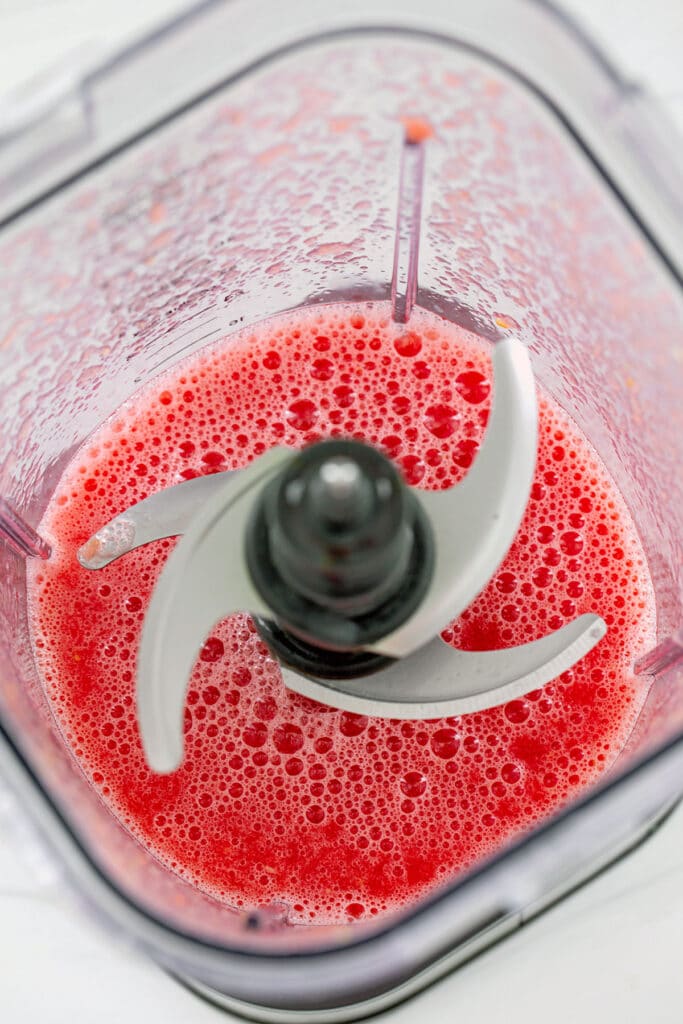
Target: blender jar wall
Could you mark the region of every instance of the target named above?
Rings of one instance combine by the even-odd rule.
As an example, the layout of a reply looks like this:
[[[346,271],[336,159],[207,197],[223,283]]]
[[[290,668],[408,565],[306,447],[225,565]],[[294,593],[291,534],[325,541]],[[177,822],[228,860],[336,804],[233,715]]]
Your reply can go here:
[[[357,299],[389,297],[403,116],[425,116],[435,131],[425,148],[426,170],[418,302],[492,338],[507,330],[519,331],[530,344],[539,381],[582,426],[613,474],[639,527],[656,585],[661,636],[680,625],[683,486],[675,471],[681,462],[680,349],[682,310],[671,279],[567,130],[539,99],[505,72],[476,54],[436,40],[375,33],[314,44],[266,65],[98,170],[17,224],[0,245],[4,280],[2,366],[6,387],[0,450],[2,492],[35,526],[64,464],[77,445],[134,390],[182,355],[280,309],[344,295]],[[5,548],[2,552],[2,717],[75,832],[116,884],[151,913],[183,931],[240,948],[278,941],[246,932],[238,917],[167,872],[118,825],[68,756],[35,674],[26,626],[23,562]],[[353,928],[320,930],[305,943],[346,942]],[[675,672],[661,686],[679,711]],[[648,712],[641,721],[643,743],[648,739]]]
[[[2,441],[2,493],[33,525],[37,523],[63,467],[78,445],[138,387],[190,350],[281,309],[302,303],[311,289],[319,302],[331,293],[366,297],[387,290],[381,279],[392,258],[392,178],[383,164],[398,139],[391,124],[376,138],[359,138],[331,128],[329,146],[319,132],[330,117],[314,117],[327,101],[294,66],[252,86],[248,80],[233,91],[88,178],[16,227],[1,249],[7,287],[3,299],[3,320],[7,325],[3,372],[7,385]],[[5,547],[3,646],[6,664],[1,695],[10,728],[101,862],[121,886],[163,918],[212,938],[248,945],[259,940],[243,934],[244,920],[163,870],[112,817],[69,759],[35,673],[26,621],[24,563]],[[324,941],[323,929],[314,930],[310,941]],[[74,643],[87,642],[74,623]],[[342,176],[342,161],[355,175]]]

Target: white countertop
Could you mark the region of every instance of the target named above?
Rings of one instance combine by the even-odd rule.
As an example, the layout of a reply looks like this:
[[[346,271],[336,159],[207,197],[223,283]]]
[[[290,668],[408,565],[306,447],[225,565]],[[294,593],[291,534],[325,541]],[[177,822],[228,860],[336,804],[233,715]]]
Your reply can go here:
[[[391,1024],[469,1020],[484,1024],[568,1024],[600,1022],[626,1024],[680,1024],[683,1016],[683,814],[682,806],[649,841],[599,878],[525,928],[413,1000],[381,1018]],[[11,810],[3,809],[0,792],[0,1021],[7,1024],[146,1024],[152,1020],[172,1024],[216,1024],[234,1019],[197,999],[140,956],[113,941],[68,903],[49,864],[26,856],[26,844],[13,833]],[[33,72],[49,66],[70,50],[96,39],[112,46],[189,3],[165,0],[0,0],[0,95]],[[666,105],[683,132],[683,0],[565,0],[564,6],[585,19],[597,38]]]
[[[683,1018],[683,805],[649,840],[605,873],[527,926],[423,993],[379,1018],[389,1024],[443,1024],[462,1020],[485,1024],[679,1024]],[[217,1024],[235,1019],[196,998],[143,958],[115,942],[68,902],[46,864],[28,866],[0,839],[0,1019],[7,1024],[117,1024]]]

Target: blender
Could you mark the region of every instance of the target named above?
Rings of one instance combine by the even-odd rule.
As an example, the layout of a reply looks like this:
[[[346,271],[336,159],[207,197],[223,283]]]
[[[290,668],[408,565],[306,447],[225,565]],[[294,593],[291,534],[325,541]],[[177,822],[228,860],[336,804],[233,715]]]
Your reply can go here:
[[[293,5],[287,25],[273,25],[268,6],[212,5],[94,74],[5,144],[2,249],[6,399],[3,438],[3,768],[81,892],[100,914],[197,991],[257,1019],[354,1019],[403,998],[519,925],[639,840],[678,797],[681,518],[675,471],[680,460],[680,258],[677,154],[652,112],[548,10],[487,4],[450,11],[433,2],[417,14],[399,4],[324,13],[305,3]],[[182,756],[182,710],[189,668],[215,619],[246,610],[281,630],[269,640],[288,688],[333,707],[408,720],[464,714],[543,687],[610,635],[597,614],[548,633],[542,648],[456,664],[456,655],[436,637],[492,576],[514,537],[529,496],[535,439],[534,379],[572,416],[600,454],[637,524],[657,598],[657,640],[635,666],[650,694],[619,760],[598,789],[516,843],[395,915],[342,925],[286,926],[270,908],[240,912],[194,887],[141,846],[82,775],[55,720],[36,669],[25,608],[27,560],[51,560],[52,543],[39,532],[42,515],[75,451],[131,394],[204,345],[286,310],[341,301],[387,301],[396,323],[410,323],[413,311],[426,310],[476,334],[494,349],[494,403],[484,443],[464,483],[437,493],[406,490],[361,448],[306,448],[320,490],[306,493],[307,535],[316,533],[321,506],[335,498],[353,509],[364,480],[384,474],[397,544],[380,550],[381,569],[362,599],[415,549],[404,541],[422,537],[412,587],[389,624],[359,641],[338,631],[368,613],[371,630],[387,598],[323,622],[293,617],[293,596],[311,583],[310,550],[274,567],[288,575],[284,605],[269,583],[251,528],[278,535],[277,552],[291,539],[284,519],[263,504],[267,484],[310,471],[288,451],[267,453],[229,480],[207,476],[173,487],[123,509],[83,546],[80,564],[93,571],[160,537],[184,535],[165,565],[146,618],[137,671],[139,725],[150,765],[168,773]],[[349,652],[391,659],[374,671],[326,671]],[[141,103],[137,77],[158,80],[165,71],[173,85]],[[197,581],[189,577],[213,523],[223,532],[210,540]],[[71,121],[57,141],[47,128],[55,112]],[[177,53],[188,55],[186,80],[174,76]],[[297,661],[292,636],[307,643],[304,662]],[[227,30],[233,43],[230,55],[215,43]],[[229,574],[209,572],[222,558]],[[238,593],[219,590],[227,577]]]

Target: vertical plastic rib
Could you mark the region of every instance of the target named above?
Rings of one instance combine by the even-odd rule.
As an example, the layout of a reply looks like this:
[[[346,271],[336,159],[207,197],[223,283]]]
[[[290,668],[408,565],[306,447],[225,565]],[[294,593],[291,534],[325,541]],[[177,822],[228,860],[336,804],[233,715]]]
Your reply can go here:
[[[49,558],[51,553],[51,546],[0,496],[0,534],[13,550],[24,556],[36,557],[44,560]]]
[[[392,313],[393,320],[398,323],[405,323],[409,320],[416,297],[425,159],[425,141],[431,133],[421,122],[408,122],[406,126],[401,158],[394,255],[391,291]]]
[[[670,669],[680,663],[683,667],[683,626],[637,661],[634,667],[637,674],[654,676]]]

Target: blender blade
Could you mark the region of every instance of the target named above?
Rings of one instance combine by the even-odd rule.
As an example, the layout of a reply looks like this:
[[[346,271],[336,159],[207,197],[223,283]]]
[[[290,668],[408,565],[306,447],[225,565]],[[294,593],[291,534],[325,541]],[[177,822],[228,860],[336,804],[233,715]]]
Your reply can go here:
[[[537,640],[509,648],[489,651],[466,651],[455,648],[436,637],[413,653],[364,678],[359,688],[359,680],[316,680],[283,665],[281,669],[285,686],[301,695],[354,713],[399,719],[434,719],[471,713],[511,701],[539,688],[569,669],[588,653],[606,633],[607,627],[599,616],[585,613],[561,628]]]
[[[507,554],[523,517],[533,480],[537,446],[537,412],[534,381],[527,349],[519,339],[510,336],[494,344],[492,354],[494,386],[493,401],[485,436],[476,459],[462,482],[456,486],[440,491],[414,491],[431,524],[436,549],[435,570],[429,591],[415,614],[406,623],[371,647],[377,652],[396,658],[406,657],[443,629],[467,607],[490,580]]]
[[[378,654],[380,668],[348,680],[296,668],[280,655],[283,680],[289,689],[340,709],[395,718],[439,718],[493,707],[546,684],[576,663],[604,636],[607,627],[598,615],[585,615],[541,639],[507,649],[473,652],[454,649],[439,638],[438,633],[463,611],[490,580],[510,548],[525,510],[534,474],[537,440],[535,387],[527,350],[517,338],[508,337],[493,346],[494,396],[487,430],[478,456],[463,482],[439,493],[411,490],[431,526],[436,554],[435,566],[424,598],[407,620],[376,642],[363,644],[353,618],[346,620],[341,646]],[[158,538],[185,534],[164,565],[145,618],[138,660],[138,718],[149,765],[161,774],[175,770],[183,758],[183,711],[187,684],[203,640],[220,619],[244,611],[268,622],[278,618],[250,573],[246,554],[249,525],[256,515],[265,485],[297,458],[293,450],[281,447],[269,450],[243,470],[217,474],[182,483],[145,499],[101,528],[78,552],[83,567],[97,570],[134,548]]]
[[[151,495],[111,520],[100,529],[79,549],[77,556],[81,565],[88,569],[100,569],[132,550],[156,540],[180,535],[185,532],[197,510],[216,493],[226,487],[229,481],[236,483],[242,471],[226,471],[192,479]]]

